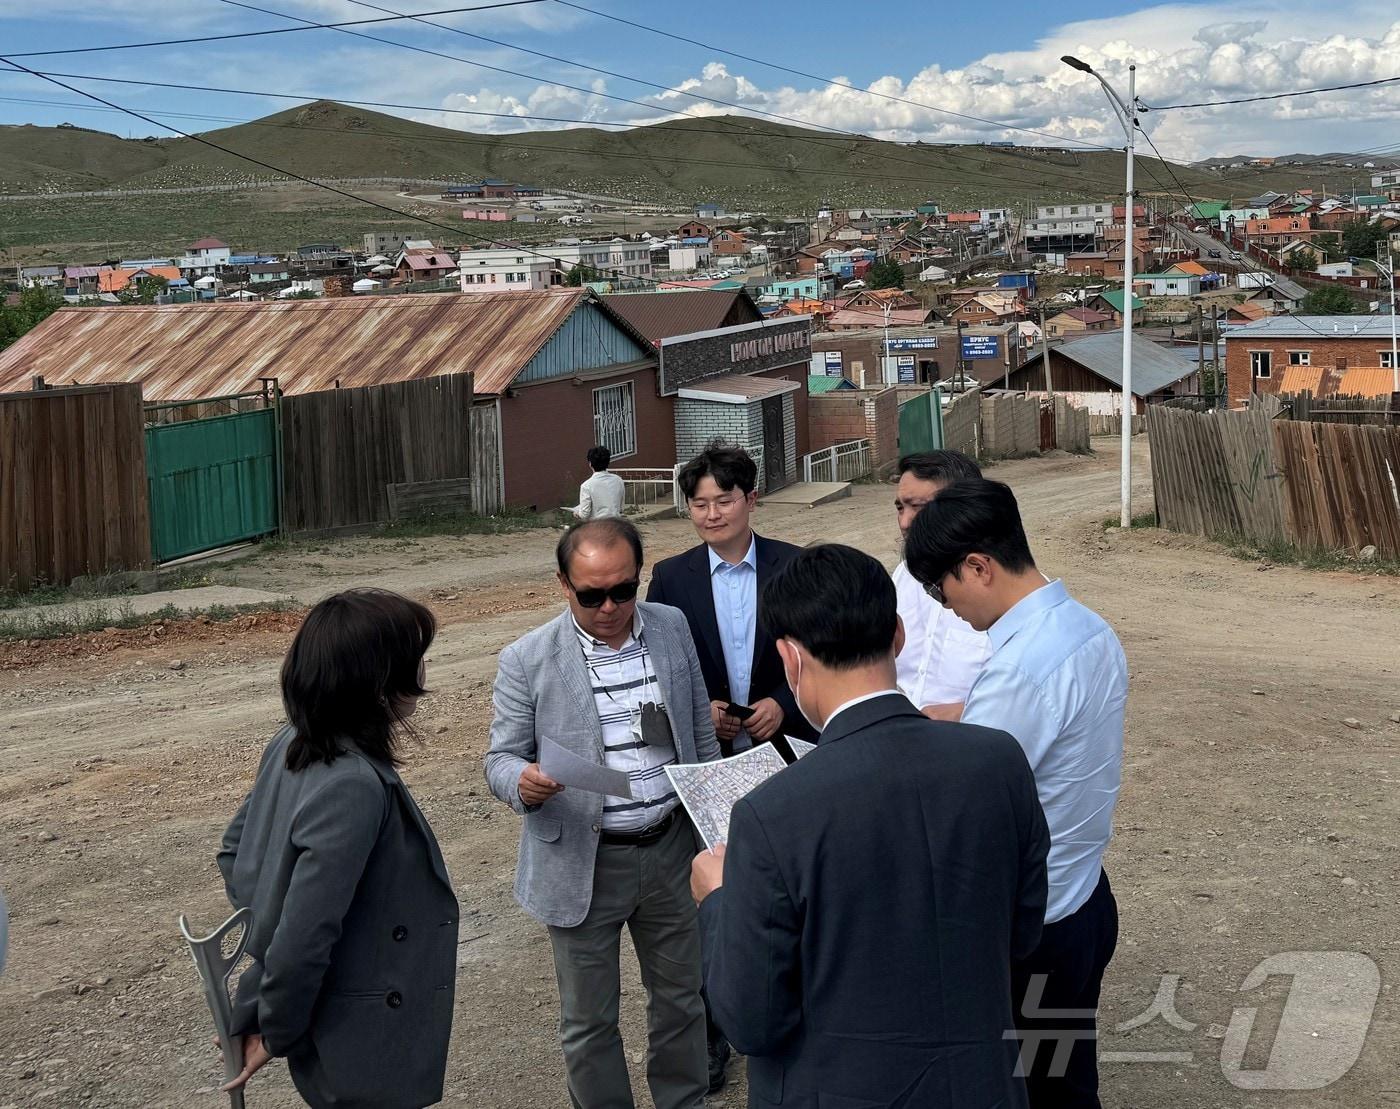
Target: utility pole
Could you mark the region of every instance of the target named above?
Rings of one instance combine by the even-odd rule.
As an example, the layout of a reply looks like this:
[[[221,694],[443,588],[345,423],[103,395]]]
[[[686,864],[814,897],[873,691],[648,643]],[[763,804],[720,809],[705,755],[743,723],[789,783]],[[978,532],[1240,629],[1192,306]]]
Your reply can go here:
[[[1049,354],[1048,335],[1046,328],[1045,303],[1042,299],[1038,302],[1042,355],[1046,392],[1049,397],[1053,398],[1054,393],[1053,388],[1051,367]]]
[[[1134,242],[1134,161],[1138,111],[1135,93],[1135,65],[1130,65],[1128,72],[1128,95],[1126,103],[1107,81],[1088,64],[1071,56],[1063,56],[1061,60],[1072,68],[1089,74],[1098,80],[1108,96],[1126,136],[1125,212],[1123,276],[1122,432],[1120,471],[1120,527],[1127,528],[1131,526],[1132,419],[1134,406],[1132,386],[1133,260]]]
[[[1203,392],[1205,383],[1204,370],[1204,334],[1202,317],[1203,311],[1199,302],[1196,306],[1196,334],[1198,349],[1198,386]]]
[[[1212,338],[1213,384],[1217,397],[1222,393],[1227,393],[1224,387],[1224,375],[1221,370],[1219,346],[1219,306],[1212,304]]]

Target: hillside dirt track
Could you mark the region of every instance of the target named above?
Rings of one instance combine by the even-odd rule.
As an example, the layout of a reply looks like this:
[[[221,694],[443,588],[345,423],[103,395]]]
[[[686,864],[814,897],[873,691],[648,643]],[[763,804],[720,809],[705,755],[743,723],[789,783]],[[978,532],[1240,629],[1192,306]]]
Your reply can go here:
[[[1117,507],[1116,440],[1099,440],[1094,458],[1055,456],[1004,463],[989,473],[1016,488],[1040,565],[1116,626],[1132,669],[1124,782],[1108,864],[1122,915],[1120,944],[1104,987],[1101,1051],[1189,1053],[1189,1061],[1104,1063],[1104,1105],[1140,1109],[1400,1105],[1396,892],[1400,725],[1388,719],[1400,706],[1400,579],[1350,573],[1319,573],[1236,560],[1210,544],[1153,530],[1105,534],[1102,523]],[[0,981],[0,1106],[218,1107],[218,1061],[193,969],[174,926],[179,912],[208,927],[228,914],[213,853],[279,719],[276,672],[295,621],[280,615],[225,625],[170,625],[158,632],[10,650],[0,671],[0,876],[12,913],[10,960]],[[426,745],[411,752],[405,776],[438,834],[461,901],[460,977],[445,1105],[525,1108],[567,1106],[556,1034],[557,1004],[547,936],[510,898],[519,819],[487,794],[481,773],[496,652],[559,609],[551,568],[554,531],[458,539],[358,540],[267,555],[228,570],[244,582],[307,599],[360,582],[417,592],[444,622],[428,661],[430,695],[418,714]],[[1265,955],[1294,950],[1364,951],[1379,965],[1383,986],[1362,1056],[1346,1076],[1323,1090],[1294,1092],[1237,1090],[1221,1075],[1221,1040],[1235,1006],[1259,1008],[1246,1066],[1264,1067],[1288,981],[1239,994],[1242,979]],[[813,510],[765,507],[756,518],[759,530],[798,542],[850,541],[893,563],[897,538],[889,487],[857,485],[851,498]],[[643,1106],[644,999],[629,950],[625,955],[624,1038]],[[1124,1034],[1114,1028],[1147,1010],[1163,974],[1180,975],[1175,1007],[1192,1032],[1157,1021]],[[281,1063],[254,1078],[248,1104],[258,1109],[299,1105]],[[644,525],[649,563],[694,542],[688,523],[672,519]],[[743,1106],[742,1064],[728,1088],[710,1104]],[[1139,509],[1150,501],[1143,445]]]

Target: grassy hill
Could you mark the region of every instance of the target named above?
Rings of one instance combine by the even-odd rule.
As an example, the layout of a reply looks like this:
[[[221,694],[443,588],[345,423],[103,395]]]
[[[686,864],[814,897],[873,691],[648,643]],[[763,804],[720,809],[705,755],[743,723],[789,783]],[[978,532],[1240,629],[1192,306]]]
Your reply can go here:
[[[278,175],[235,156],[240,153],[312,178],[416,177],[466,180],[486,176],[682,208],[702,200],[781,215],[800,215],[825,202],[842,206],[912,204],[931,198],[948,208],[1031,205],[1075,198],[1106,200],[1122,192],[1123,159],[1116,151],[1072,151],[1041,148],[900,144],[833,134],[743,117],[688,118],[627,130],[582,129],[490,135],[437,127],[332,102],[318,101],[204,136],[237,154],[227,154],[190,139],[128,139],[77,127],[0,126],[0,193],[249,185],[278,180]],[[315,228],[328,234],[345,224],[371,226],[386,217],[313,191],[290,187],[204,194],[201,202],[138,197],[0,202],[0,247],[29,256],[87,250],[101,243],[114,253],[141,253],[211,232],[259,249],[283,249]],[[1254,195],[1267,188],[1346,184],[1334,169],[1290,166],[1229,172],[1203,167],[1169,167],[1144,157],[1137,163],[1141,193],[1178,204],[1182,188],[1199,199]],[[323,217],[331,210],[341,213],[331,225]]]
[[[1060,151],[1041,148],[902,144],[854,138],[742,117],[685,119],[623,131],[583,129],[487,135],[437,127],[321,100],[248,123],[205,133],[212,142],[295,172],[318,177],[416,176],[464,179],[492,175],[553,187],[625,196],[647,201],[688,203],[703,198],[746,207],[811,207],[824,200],[840,203],[906,203],[933,198],[947,206],[1010,203],[1075,196],[1108,197],[1121,191],[1122,156],[1113,151]],[[79,128],[0,127],[0,161],[5,189],[54,188],[57,181],[71,181],[79,187],[169,187],[261,181],[275,174],[189,139],[130,140]],[[1178,168],[1177,173],[1188,190],[1219,191],[1223,176],[1204,169]],[[1142,158],[1142,186],[1148,192],[1175,189],[1163,166]],[[1257,187],[1258,172],[1234,175]]]

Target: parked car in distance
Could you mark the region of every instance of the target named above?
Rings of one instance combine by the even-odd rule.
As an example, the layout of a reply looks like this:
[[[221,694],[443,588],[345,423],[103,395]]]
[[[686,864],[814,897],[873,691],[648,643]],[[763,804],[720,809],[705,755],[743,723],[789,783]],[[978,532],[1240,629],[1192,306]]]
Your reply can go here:
[[[866,283],[861,279],[855,279],[846,283],[841,287],[844,289],[863,289],[866,287]]]
[[[1198,225],[1193,228],[1194,233],[1205,233],[1208,229],[1203,225]]]
[[[1232,250],[1229,255],[1231,259],[1236,260],[1241,259],[1242,255],[1237,251]]]
[[[1207,253],[1208,257],[1218,259],[1222,257],[1221,251],[1217,249],[1210,249]]]

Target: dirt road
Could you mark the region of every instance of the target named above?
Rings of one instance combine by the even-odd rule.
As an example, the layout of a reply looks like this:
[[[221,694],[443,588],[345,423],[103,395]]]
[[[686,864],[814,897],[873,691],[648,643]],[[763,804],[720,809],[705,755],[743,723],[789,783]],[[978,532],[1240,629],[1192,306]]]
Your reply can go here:
[[[1108,864],[1122,912],[1122,939],[1106,983],[1102,1017],[1106,1104],[1136,1108],[1400,1105],[1394,1067],[1400,1032],[1390,980],[1400,968],[1394,907],[1400,726],[1387,720],[1400,706],[1400,582],[1389,578],[1262,567],[1156,530],[1104,535],[1117,501],[1116,443],[1104,440],[1096,458],[1055,457],[1006,463],[992,473],[1017,488],[1040,565],[1116,625],[1132,665],[1125,780]],[[259,624],[162,632],[111,652],[78,644],[72,656],[0,674],[0,876],[13,912],[10,962],[0,983],[0,1106],[216,1106],[217,1059],[207,1045],[207,1018],[173,924],[180,911],[208,926],[227,914],[213,857],[217,841],[280,717],[275,676],[291,621],[268,619]],[[551,574],[553,532],[527,532],[497,537],[353,542],[273,554],[221,573],[306,599],[361,581],[420,592],[445,621],[428,663],[433,694],[419,711],[427,746],[414,753],[405,775],[438,833],[463,906],[458,1001],[446,1104],[496,1108],[566,1106],[555,1032],[556,1000],[547,937],[510,899],[518,818],[486,795],[481,773],[495,656],[502,646],[558,609]],[[1238,994],[1246,974],[1268,954],[1313,950],[1366,952],[1385,982],[1361,1060],[1333,1086],[1303,1093],[1236,1089],[1220,1071],[1222,1038],[1237,1006],[1259,1009],[1245,1067],[1264,1067],[1287,992],[1287,979]],[[861,485],[850,499],[813,510],[762,508],[759,528],[795,541],[845,540],[893,562],[896,542],[890,489]],[[1121,1033],[1114,1028],[1147,1010],[1165,974],[1180,976],[1174,1006],[1189,1030],[1159,1021]],[[628,971],[624,1033],[634,1065],[644,1050],[641,986]],[[297,1104],[284,1068],[260,1074],[250,1104],[270,1108]],[[651,561],[694,541],[683,520],[645,525]],[[713,1104],[743,1105],[741,1080]],[[1307,1013],[1325,1035],[1325,1009]]]

